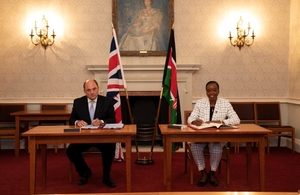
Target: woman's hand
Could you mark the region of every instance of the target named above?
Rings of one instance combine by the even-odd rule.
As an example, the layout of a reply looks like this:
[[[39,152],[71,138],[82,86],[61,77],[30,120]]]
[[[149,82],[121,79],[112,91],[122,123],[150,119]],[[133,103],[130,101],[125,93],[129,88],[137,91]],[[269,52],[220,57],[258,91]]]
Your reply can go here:
[[[198,126],[199,126],[204,122],[200,119],[195,119],[197,120],[194,120],[191,124]]]

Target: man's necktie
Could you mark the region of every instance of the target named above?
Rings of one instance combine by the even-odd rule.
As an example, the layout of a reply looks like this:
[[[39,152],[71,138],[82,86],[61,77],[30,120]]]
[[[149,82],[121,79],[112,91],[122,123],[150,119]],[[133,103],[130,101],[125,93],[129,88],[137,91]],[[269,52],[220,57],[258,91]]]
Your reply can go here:
[[[91,104],[89,112],[90,112],[90,116],[91,122],[94,118],[94,100],[90,101],[90,103]]]

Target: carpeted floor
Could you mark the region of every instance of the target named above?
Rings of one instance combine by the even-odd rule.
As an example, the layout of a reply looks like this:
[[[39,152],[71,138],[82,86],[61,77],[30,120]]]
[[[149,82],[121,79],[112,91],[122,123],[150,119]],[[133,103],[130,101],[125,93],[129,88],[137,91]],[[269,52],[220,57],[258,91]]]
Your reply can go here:
[[[83,186],[78,186],[77,182],[79,178],[77,174],[74,170],[72,183],[68,181],[69,173],[69,162],[63,149],[60,149],[56,155],[53,150],[48,150],[47,186],[43,189],[41,186],[40,161],[39,156],[37,162],[37,174],[36,193],[46,194],[51,193],[93,193],[126,192],[125,167],[125,162],[114,162],[112,169],[111,176],[117,184],[117,188],[111,189],[101,183],[102,173],[101,159],[94,157],[87,158],[86,160],[92,170],[93,174],[89,181],[89,183]],[[225,185],[226,179],[226,173],[225,164],[222,162],[222,172],[216,174],[220,185],[217,187],[212,187],[209,183],[204,187],[197,187],[196,183],[200,176],[194,165],[194,183],[192,186],[189,181],[189,173],[184,173],[184,154],[180,152],[173,153],[172,168],[172,191],[259,191],[257,153],[256,149],[253,149],[252,166],[253,173],[252,184],[248,186],[246,178],[246,157],[244,148],[241,148],[238,154],[231,152],[230,159],[230,184],[226,189]],[[300,158],[300,153],[292,153],[290,149],[286,148],[272,148],[270,154],[266,154],[266,191],[282,191],[295,192],[300,189],[300,170],[299,166]],[[19,157],[14,157],[14,150],[0,150],[0,195],[29,194],[29,154],[22,149]],[[138,165],[134,164],[137,157],[136,153],[132,153],[132,192],[141,192],[166,191],[166,187],[163,183],[163,152],[156,152],[152,155],[155,162],[153,165]],[[140,157],[148,157],[150,153],[141,153]]]

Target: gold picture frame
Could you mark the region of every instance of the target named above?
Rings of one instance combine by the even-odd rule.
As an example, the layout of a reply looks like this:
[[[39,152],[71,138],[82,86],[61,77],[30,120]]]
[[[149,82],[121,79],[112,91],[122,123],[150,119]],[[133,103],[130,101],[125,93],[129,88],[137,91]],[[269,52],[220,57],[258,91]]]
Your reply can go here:
[[[149,0],[112,0],[112,20],[116,33],[118,39],[120,52],[121,56],[166,56],[170,32],[174,22],[174,0],[161,0],[157,1]]]

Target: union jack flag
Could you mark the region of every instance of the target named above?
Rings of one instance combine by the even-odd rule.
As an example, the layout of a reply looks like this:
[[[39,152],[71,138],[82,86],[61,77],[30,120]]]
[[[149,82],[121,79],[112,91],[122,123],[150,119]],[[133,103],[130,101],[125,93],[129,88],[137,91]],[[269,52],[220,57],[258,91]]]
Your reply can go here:
[[[124,77],[122,64],[121,61],[115,29],[113,27],[113,35],[110,48],[109,60],[108,71],[108,79],[107,92],[106,96],[112,98],[113,100],[115,113],[116,123],[122,123],[121,101],[120,96],[120,90],[126,88],[126,82]],[[124,159],[121,144],[117,143],[116,147],[115,158],[116,161],[123,161]]]

